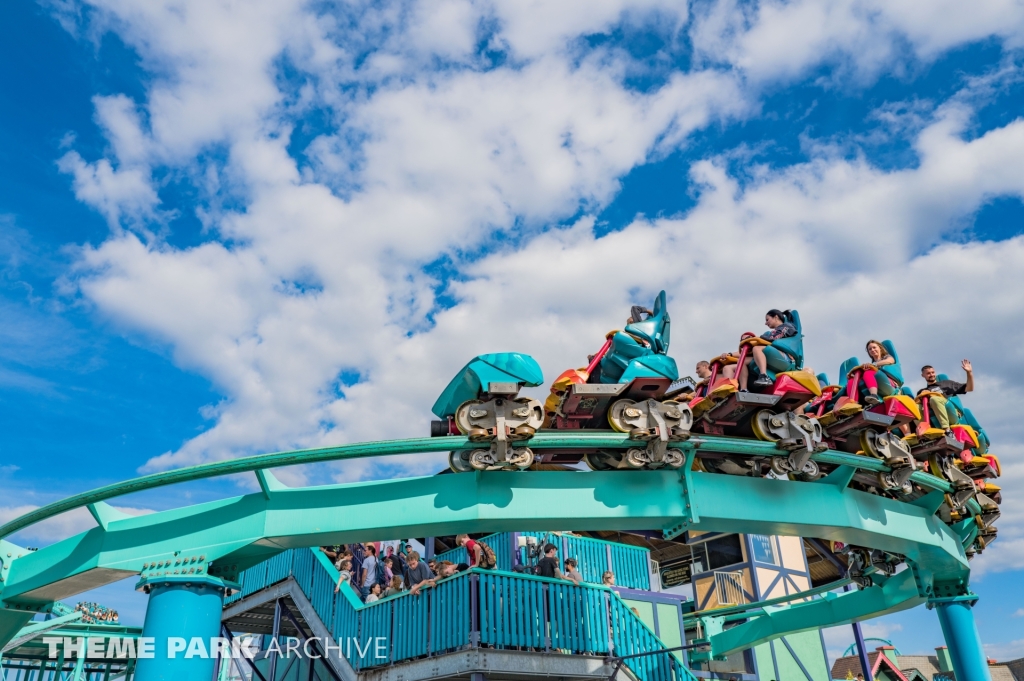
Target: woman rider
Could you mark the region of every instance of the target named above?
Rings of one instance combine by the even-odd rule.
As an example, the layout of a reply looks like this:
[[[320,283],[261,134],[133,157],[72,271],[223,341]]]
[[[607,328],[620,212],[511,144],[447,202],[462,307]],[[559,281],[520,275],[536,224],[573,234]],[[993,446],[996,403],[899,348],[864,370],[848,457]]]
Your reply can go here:
[[[846,390],[847,397],[859,401],[859,383],[863,383],[869,392],[864,401],[869,406],[881,404],[883,397],[895,394],[896,390],[893,379],[889,376],[883,367],[896,364],[896,360],[885,348],[881,342],[872,339],[867,342],[866,350],[871,360],[870,364],[861,368],[859,381],[856,381],[853,377],[849,378]]]
[[[754,346],[751,351],[752,361],[740,368],[739,387],[741,391],[747,391],[751,362],[758,369],[759,375],[753,382],[754,387],[762,388],[772,385],[773,381],[766,375],[769,367],[777,373],[795,370],[796,366],[795,360],[786,353],[775,347],[770,346]],[[788,312],[782,312],[776,309],[767,311],[765,318],[765,325],[770,329],[760,337],[769,342],[798,335],[794,325],[787,320]],[[749,337],[754,335],[747,333],[743,337]]]

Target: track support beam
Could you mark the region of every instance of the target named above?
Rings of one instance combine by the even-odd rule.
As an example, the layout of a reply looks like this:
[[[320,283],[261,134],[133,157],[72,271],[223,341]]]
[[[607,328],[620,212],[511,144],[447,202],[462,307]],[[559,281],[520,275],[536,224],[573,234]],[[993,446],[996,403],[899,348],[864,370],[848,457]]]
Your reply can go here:
[[[948,649],[957,681],[991,681],[991,676],[972,610],[975,601],[961,600],[953,600],[934,604]]]
[[[218,661],[209,655],[211,640],[219,635],[225,587],[221,580],[200,576],[185,580],[181,578],[156,581],[149,585],[149,598],[143,629],[143,637],[152,637],[154,644],[153,657],[139,657],[134,681],[166,681],[186,679],[211,679]],[[202,645],[202,654],[198,653],[197,645]]]

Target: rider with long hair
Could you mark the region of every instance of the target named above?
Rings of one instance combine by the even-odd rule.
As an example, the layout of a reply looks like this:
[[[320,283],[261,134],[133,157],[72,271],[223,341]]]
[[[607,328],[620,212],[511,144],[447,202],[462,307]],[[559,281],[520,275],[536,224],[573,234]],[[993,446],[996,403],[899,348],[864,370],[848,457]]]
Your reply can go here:
[[[772,385],[772,380],[766,373],[769,367],[777,373],[796,370],[797,366],[796,360],[783,350],[770,345],[765,346],[755,345],[751,350],[752,362],[748,362],[740,369],[739,384],[740,391],[746,391],[748,387],[749,375],[752,363],[760,373],[753,383],[754,387],[766,387]],[[765,324],[770,329],[761,335],[762,339],[772,342],[784,338],[796,336],[798,332],[792,321],[792,315],[788,310],[784,312],[777,309],[770,309],[765,316]]]
[[[859,401],[860,389],[860,384],[864,385],[868,392],[863,401],[870,407],[881,403],[883,397],[889,396],[895,393],[897,389],[896,380],[886,371],[885,367],[896,364],[896,360],[880,341],[872,339],[866,343],[866,350],[870,359],[870,364],[863,367],[860,373],[859,381],[856,377],[850,377],[847,384],[846,393],[848,397]]]

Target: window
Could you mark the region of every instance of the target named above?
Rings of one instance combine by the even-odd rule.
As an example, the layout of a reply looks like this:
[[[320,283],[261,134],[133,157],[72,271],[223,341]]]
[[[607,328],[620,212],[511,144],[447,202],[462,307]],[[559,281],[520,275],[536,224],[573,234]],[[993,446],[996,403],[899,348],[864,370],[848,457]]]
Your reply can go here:
[[[732,572],[718,571],[714,573],[715,579],[715,588],[717,595],[719,605],[739,605],[745,603],[745,598],[742,583],[742,572]]]
[[[733,534],[711,540],[705,543],[707,554],[707,568],[713,570],[743,562],[743,554],[739,535]]]
[[[730,534],[697,544],[692,547],[692,574],[698,574],[743,562],[743,554],[739,535]]]
[[[776,565],[778,565],[778,561],[775,549],[775,543],[773,537],[762,535],[749,535],[753,560],[758,562]]]

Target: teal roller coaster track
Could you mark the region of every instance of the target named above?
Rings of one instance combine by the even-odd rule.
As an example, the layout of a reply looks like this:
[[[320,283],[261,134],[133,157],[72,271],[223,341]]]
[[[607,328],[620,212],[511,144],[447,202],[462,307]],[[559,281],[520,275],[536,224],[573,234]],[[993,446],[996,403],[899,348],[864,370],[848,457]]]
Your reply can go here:
[[[960,681],[984,681],[989,678],[970,608],[977,597],[968,590],[970,571],[962,537],[934,514],[951,484],[919,470],[912,480],[932,492],[910,503],[851,489],[849,484],[857,470],[884,472],[887,466],[878,459],[830,451],[813,454],[818,461],[838,466],[827,477],[811,482],[694,472],[691,465],[697,452],[724,452],[757,457],[779,454],[773,443],[700,435],[672,445],[685,453],[688,463],[679,470],[478,472],[291,489],[277,480],[270,469],[298,464],[478,447],[461,436],[364,443],[240,458],[145,476],[77,495],[40,508],[0,527],[0,537],[6,537],[35,523],[76,508],[89,507],[99,526],[34,552],[0,539],[0,644],[10,641],[36,614],[49,612],[56,601],[137,574],[140,588],[152,593],[146,628],[167,636],[175,625],[156,621],[155,595],[179,589],[186,604],[198,585],[219,596],[236,587],[240,572],[289,549],[395,537],[533,530],[661,530],[668,539],[692,530],[813,537],[886,551],[904,557],[908,568],[892,575],[874,574],[872,584],[847,593],[824,592],[814,599],[781,603],[740,613],[711,612],[701,618],[707,655],[717,657],[791,633],[863,620],[925,604],[938,610]],[[146,489],[243,472],[255,472],[260,492],[136,517],[127,517],[105,502]],[[532,448],[627,448],[632,442],[624,434],[540,432],[529,441]],[[137,680],[172,678],[181,659],[169,659],[138,667]]]

